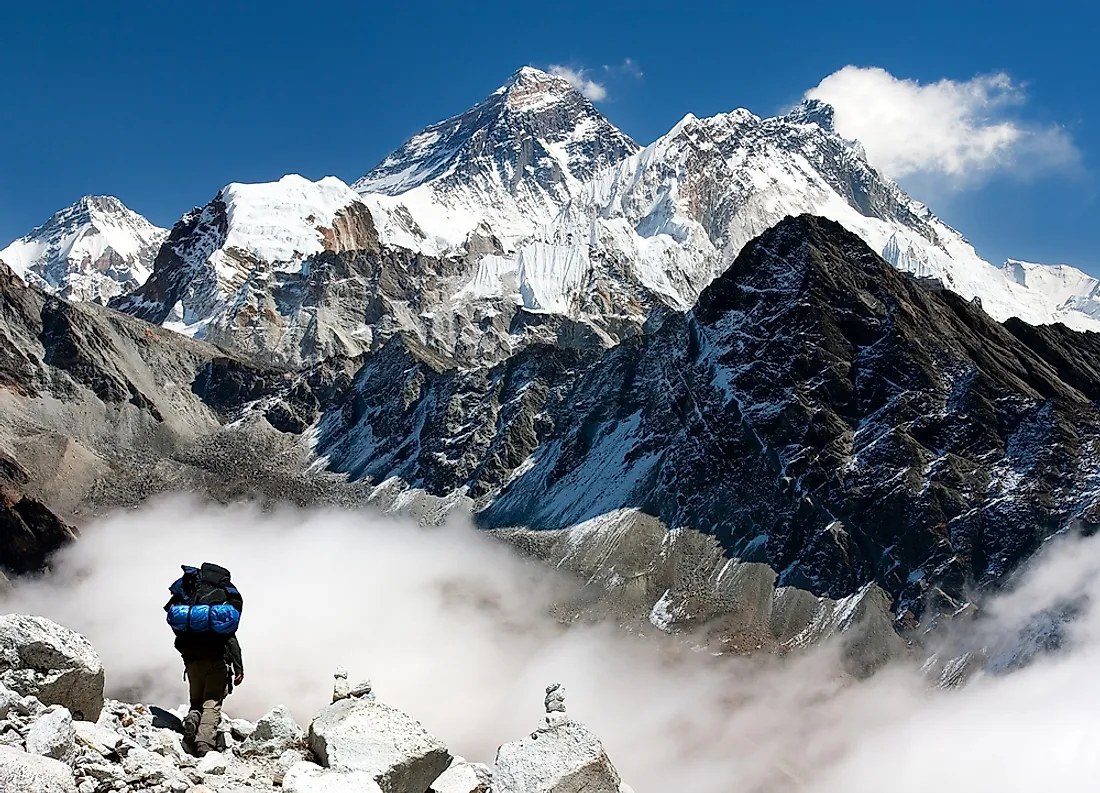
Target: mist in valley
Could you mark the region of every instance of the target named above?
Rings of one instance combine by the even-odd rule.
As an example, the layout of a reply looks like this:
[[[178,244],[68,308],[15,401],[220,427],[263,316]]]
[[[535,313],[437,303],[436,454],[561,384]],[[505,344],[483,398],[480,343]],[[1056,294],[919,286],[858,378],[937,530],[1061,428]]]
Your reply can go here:
[[[1036,614],[1073,600],[1081,612],[1067,627],[1062,649],[1009,672],[978,674],[961,687],[940,690],[915,661],[895,662],[863,682],[842,673],[840,639],[785,658],[713,656],[685,637],[668,637],[654,629],[634,633],[612,624],[563,623],[551,613],[578,594],[578,582],[479,533],[461,516],[429,529],[381,513],[286,509],[265,513],[250,505],[217,506],[175,496],[102,519],[56,557],[51,574],[18,584],[2,605],[5,611],[41,614],[87,635],[106,666],[108,696],[173,708],[186,698],[181,664],[161,608],[181,565],[213,561],[228,567],[246,599],[240,635],[247,678],[225,703],[229,715],[254,719],[279,703],[288,706],[303,725],[330,699],[334,669],[346,666],[353,681],[370,677],[380,699],[413,715],[458,754],[491,764],[497,745],[528,734],[541,720],[543,690],[551,681],[564,684],[569,713],[600,736],[624,780],[640,793],[696,791],[802,791],[815,793],[1080,790],[1091,788],[1100,769],[1100,675],[1100,615],[1092,606],[1100,592],[1100,543],[1069,537],[1053,540],[1011,590],[982,605],[982,619],[961,638],[972,644],[1005,649]],[[941,652],[951,652],[961,639],[947,636]]]

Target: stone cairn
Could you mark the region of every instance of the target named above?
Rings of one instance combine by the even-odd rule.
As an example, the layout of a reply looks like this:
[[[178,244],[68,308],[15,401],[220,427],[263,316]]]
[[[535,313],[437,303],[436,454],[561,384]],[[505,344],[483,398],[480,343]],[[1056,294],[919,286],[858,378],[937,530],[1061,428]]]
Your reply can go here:
[[[350,686],[348,682],[348,671],[342,667],[338,667],[334,674],[334,685],[332,701],[334,703],[344,699],[366,699],[375,700],[375,696],[370,679],[363,680],[354,686]]]
[[[546,688],[544,703],[546,714],[545,718],[546,728],[551,728],[568,720],[565,702],[565,688],[559,683],[554,683]]]

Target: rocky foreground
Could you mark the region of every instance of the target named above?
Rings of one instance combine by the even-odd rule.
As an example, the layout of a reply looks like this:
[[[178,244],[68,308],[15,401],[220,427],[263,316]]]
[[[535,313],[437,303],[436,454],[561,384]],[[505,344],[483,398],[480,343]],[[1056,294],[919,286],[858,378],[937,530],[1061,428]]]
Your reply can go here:
[[[295,793],[629,793],[596,736],[566,715],[563,689],[555,683],[546,689],[544,721],[526,737],[500,746],[493,767],[459,758],[410,716],[377,700],[369,682],[349,686],[346,671],[337,670],[332,703],[321,709],[304,729],[279,705],[254,723],[224,716],[219,733],[219,750],[197,759],[183,751],[181,719],[186,705],[170,711],[146,704],[130,704],[104,698],[104,668],[88,639],[43,617],[0,615],[0,793],[139,793],[227,793],[280,790]]]

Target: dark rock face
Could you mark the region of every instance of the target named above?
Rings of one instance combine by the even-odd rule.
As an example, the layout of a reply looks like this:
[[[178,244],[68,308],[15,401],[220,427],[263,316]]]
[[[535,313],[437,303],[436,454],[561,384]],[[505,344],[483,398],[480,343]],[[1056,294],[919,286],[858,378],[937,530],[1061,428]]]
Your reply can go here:
[[[18,575],[36,572],[45,568],[50,554],[77,538],[77,530],[60,519],[42,503],[23,494],[20,489],[28,484],[31,476],[18,462],[0,452],[0,576],[3,572]]]
[[[9,573],[19,575],[37,572],[45,568],[51,554],[77,538],[76,529],[62,521],[42,503],[0,484],[0,568]]]
[[[111,300],[110,307],[155,324],[161,324],[166,320],[176,304],[188,301],[198,316],[203,316],[203,308],[212,309],[217,302],[219,288],[216,274],[209,268],[203,266],[212,252],[224,244],[228,228],[225,203],[219,193],[206,207],[196,207],[178,221],[161,247],[153,263],[153,272],[146,282],[131,293]]]
[[[705,290],[692,314],[668,316],[658,328],[601,354],[538,346],[487,370],[449,370],[426,351],[396,340],[366,362],[349,397],[328,409],[317,446],[335,468],[376,482],[392,477],[440,496],[461,489],[477,500],[479,521],[487,527],[565,528],[619,508],[636,508],[666,524],[713,534],[734,557],[766,562],[780,573],[779,582],[837,598],[875,581],[894,597],[897,617],[918,614],[929,597],[958,597],[969,585],[993,582],[1028,556],[1044,538],[1074,523],[1095,521],[1093,486],[1100,418],[1092,401],[1096,339],[1059,328],[1034,329],[1020,323],[1001,325],[952,293],[923,286],[895,270],[838,224],[805,216],[786,220],[749,245],[729,270]]]

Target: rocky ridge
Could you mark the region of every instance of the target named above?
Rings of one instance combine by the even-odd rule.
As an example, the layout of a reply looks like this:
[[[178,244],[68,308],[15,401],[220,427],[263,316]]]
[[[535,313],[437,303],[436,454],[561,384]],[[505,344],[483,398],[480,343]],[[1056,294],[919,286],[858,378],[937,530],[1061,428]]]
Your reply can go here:
[[[347,687],[346,672],[338,671],[332,703],[320,709],[305,731],[278,705],[255,723],[223,716],[218,735],[219,750],[197,759],[184,751],[181,720],[187,706],[171,710],[104,699],[102,666],[98,666],[97,686],[80,690],[95,695],[103,710],[81,712],[74,708],[86,707],[73,688],[28,690],[24,684],[29,676],[57,677],[66,673],[53,667],[73,668],[99,661],[83,637],[43,618],[13,615],[0,622],[0,640],[13,648],[0,654],[5,681],[0,686],[0,791],[40,791],[44,793],[239,793],[283,790],[289,793],[573,793],[630,793],[595,735],[565,713],[564,691],[558,683],[546,688],[545,719],[528,737],[501,746],[492,767],[456,756],[410,716],[377,700],[369,682]],[[58,638],[62,651],[48,656],[32,652],[39,634]]]
[[[868,584],[885,591],[900,625],[912,623],[930,601],[960,599],[973,584],[992,583],[1027,557],[1045,537],[1075,525],[1093,525],[1097,509],[1094,468],[1100,434],[1095,398],[1097,337],[1056,326],[1033,328],[1015,319],[1001,326],[976,305],[933,283],[920,283],[896,271],[837,223],[806,216],[788,219],[749,244],[730,268],[704,291],[692,312],[672,315],[652,331],[599,354],[536,346],[482,371],[452,368],[408,339],[396,338],[364,363],[347,398],[332,405],[319,422],[314,448],[331,469],[385,485],[386,496],[398,504],[406,487],[443,500],[462,495],[485,527],[569,531],[584,536],[640,538],[648,523],[710,536],[724,549],[707,573],[709,584],[647,589],[649,604],[665,599],[662,612],[690,620],[717,608],[727,561],[762,562],[777,573],[774,585],[808,590],[835,600],[869,593]],[[619,587],[637,570],[605,549],[605,581]],[[637,564],[647,570],[681,534],[656,531],[660,540]],[[579,539],[562,552],[578,556],[584,541]]]

